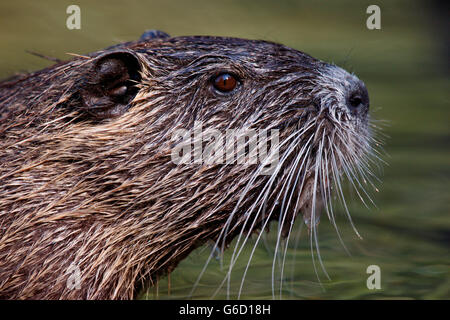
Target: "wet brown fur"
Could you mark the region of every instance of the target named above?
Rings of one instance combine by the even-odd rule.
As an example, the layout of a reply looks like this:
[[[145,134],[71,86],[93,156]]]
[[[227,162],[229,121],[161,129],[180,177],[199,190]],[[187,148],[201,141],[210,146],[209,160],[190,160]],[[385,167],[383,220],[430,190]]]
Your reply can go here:
[[[268,42],[216,37],[179,37],[125,43],[90,55],[59,63],[40,71],[0,83],[0,297],[15,299],[128,299],[136,297],[136,289],[170,272],[193,250],[209,240],[216,240],[237,203],[242,190],[255,170],[255,166],[196,165],[180,166],[171,161],[171,133],[178,128],[193,128],[195,120],[224,131],[228,128],[280,128],[284,138],[301,127],[305,111],[292,106],[307,106],[316,103],[319,72],[326,64],[296,50]],[[97,57],[115,50],[127,50],[137,56],[141,67],[137,94],[125,109],[114,110],[119,114],[93,113],[83,106],[83,90],[87,90],[93,64]],[[268,178],[261,175],[252,185],[247,197],[241,202],[228,231],[227,242],[231,241],[244,221],[242,215],[253,202]],[[239,91],[231,95],[218,95],[210,86],[209,78],[222,71],[232,72],[241,79]],[[81,272],[81,288],[70,290],[67,286],[69,266],[76,264]],[[270,194],[278,194],[281,184],[277,182]],[[287,171],[281,171],[276,181],[284,181]],[[268,200],[269,206],[274,202],[273,197]]]

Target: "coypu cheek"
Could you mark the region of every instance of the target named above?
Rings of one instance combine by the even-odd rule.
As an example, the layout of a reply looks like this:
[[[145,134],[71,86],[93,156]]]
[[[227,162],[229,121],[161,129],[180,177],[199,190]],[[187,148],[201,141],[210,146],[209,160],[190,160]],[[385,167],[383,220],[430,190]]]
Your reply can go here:
[[[141,69],[138,57],[132,52],[123,50],[119,50],[104,54],[96,59],[91,66],[85,79],[82,83],[80,91],[81,101],[80,109],[97,118],[110,118],[119,116],[126,112],[128,105],[138,92],[136,85],[141,79],[139,73]]]

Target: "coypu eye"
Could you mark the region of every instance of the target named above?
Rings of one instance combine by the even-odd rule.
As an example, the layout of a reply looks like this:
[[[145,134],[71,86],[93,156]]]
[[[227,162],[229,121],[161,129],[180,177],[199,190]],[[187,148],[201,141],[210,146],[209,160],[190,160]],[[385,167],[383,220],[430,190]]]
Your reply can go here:
[[[228,73],[224,73],[219,75],[213,79],[213,84],[215,88],[221,92],[229,92],[233,90],[237,85],[237,81],[235,77],[232,75]]]

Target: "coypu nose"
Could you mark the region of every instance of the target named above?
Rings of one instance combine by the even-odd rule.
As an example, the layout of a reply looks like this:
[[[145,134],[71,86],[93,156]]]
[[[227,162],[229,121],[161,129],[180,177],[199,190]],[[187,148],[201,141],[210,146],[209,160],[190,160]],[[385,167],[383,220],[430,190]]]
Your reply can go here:
[[[369,98],[367,89],[363,82],[357,79],[349,91],[349,94],[347,100],[347,106],[351,112],[355,113],[358,112],[367,112],[369,105]]]

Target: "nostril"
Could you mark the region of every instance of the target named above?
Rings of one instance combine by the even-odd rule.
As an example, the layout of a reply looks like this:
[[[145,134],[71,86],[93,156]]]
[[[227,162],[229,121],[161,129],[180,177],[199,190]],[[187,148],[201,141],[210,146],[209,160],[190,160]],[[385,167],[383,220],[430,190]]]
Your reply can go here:
[[[369,107],[369,98],[367,90],[363,82],[359,80],[355,83],[353,83],[352,87],[348,92],[347,101],[347,107],[353,112],[366,112]]]
[[[358,108],[362,103],[362,97],[358,95],[352,95],[349,100],[349,102],[350,106],[354,108]]]

